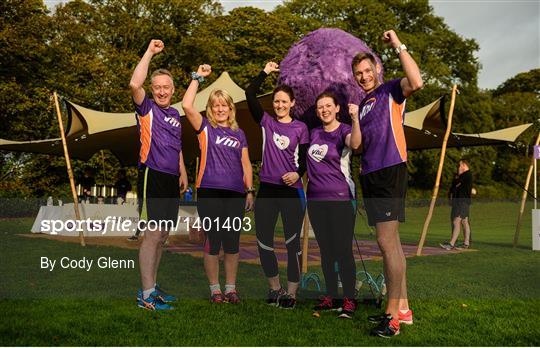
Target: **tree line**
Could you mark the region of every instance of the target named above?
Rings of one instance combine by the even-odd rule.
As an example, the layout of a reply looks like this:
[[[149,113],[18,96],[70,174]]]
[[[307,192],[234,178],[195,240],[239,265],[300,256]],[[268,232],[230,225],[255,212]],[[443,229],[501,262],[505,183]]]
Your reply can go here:
[[[0,139],[27,140],[59,137],[51,96],[53,90],[70,100],[93,109],[111,112],[125,112],[133,109],[128,84],[132,71],[152,38],[158,38],[166,42],[166,50],[152,61],[151,68],[167,67],[176,78],[177,93],[173,102],[179,101],[190,79],[189,74],[201,62],[211,63],[215,72],[228,71],[235,82],[244,88],[269,60],[279,61],[284,58],[289,48],[306,34],[321,27],[340,28],[363,40],[381,56],[387,79],[403,75],[399,61],[381,42],[380,35],[385,29],[394,28],[407,45],[421,69],[425,83],[425,88],[408,101],[408,111],[420,107],[449,92],[453,84],[457,83],[461,92],[456,101],[453,130],[465,133],[479,133],[530,122],[536,122],[540,113],[540,69],[520,73],[492,91],[478,88],[478,72],[481,67],[474,53],[479,49],[476,41],[459,36],[439,17],[435,15],[427,0],[408,1],[394,0],[289,0],[270,12],[251,7],[239,7],[227,13],[217,0],[74,0],[48,11],[42,0],[4,0],[0,7]],[[453,176],[455,160],[464,157],[469,159],[481,194],[503,192],[508,195],[517,195],[518,187],[511,181],[524,182],[530,147],[540,128],[536,124],[514,146],[451,149],[443,177],[443,185],[448,184]],[[3,152],[0,157],[0,196],[33,197],[65,194],[68,189],[64,160],[52,156]],[[439,150],[410,152],[409,170],[412,194],[433,187]],[[77,177],[88,167],[96,169],[98,182],[114,183],[120,163],[106,150],[86,162],[74,161],[73,166]],[[264,91],[271,91],[276,77],[265,82]],[[135,171],[130,169],[129,176],[134,179]],[[193,183],[194,168],[189,176]]]

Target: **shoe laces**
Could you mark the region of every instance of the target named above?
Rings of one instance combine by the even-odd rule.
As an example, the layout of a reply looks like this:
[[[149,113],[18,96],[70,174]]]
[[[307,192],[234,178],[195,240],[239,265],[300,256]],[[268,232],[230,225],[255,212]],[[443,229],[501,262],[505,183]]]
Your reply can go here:
[[[272,298],[279,299],[279,297],[286,295],[285,289],[281,288],[277,290],[271,289],[269,291],[269,296],[267,297]]]
[[[412,316],[412,310],[408,309],[404,314],[400,309],[399,314],[400,319],[401,317],[405,317]]]
[[[211,298],[213,302],[223,302],[223,294],[220,292],[214,292],[216,293],[212,293]]]
[[[156,290],[146,299],[149,300],[152,302],[160,302],[165,303],[164,299],[160,293]]]
[[[356,305],[353,300],[348,298],[344,298],[343,306],[343,310],[346,311],[352,312],[355,311],[356,307]]]
[[[226,293],[225,295],[227,298],[231,298],[235,299],[239,298],[239,297],[236,290],[232,290],[232,291]]]
[[[381,326],[386,327],[387,327],[393,330],[394,332],[399,330],[400,329],[400,325],[399,320],[393,318],[390,314],[386,314],[385,318],[381,321]]]
[[[399,331],[400,327],[400,325],[399,320],[394,319],[390,319],[392,320],[389,320],[389,326],[395,331]]]
[[[325,296],[324,296],[319,300],[321,301],[319,305],[319,307],[326,307],[331,308],[333,305],[333,298],[327,295]]]

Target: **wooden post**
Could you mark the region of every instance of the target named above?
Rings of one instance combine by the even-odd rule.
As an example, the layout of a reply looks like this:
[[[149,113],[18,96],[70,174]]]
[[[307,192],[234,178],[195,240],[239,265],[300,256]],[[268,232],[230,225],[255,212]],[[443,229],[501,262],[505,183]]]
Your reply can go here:
[[[102,165],[103,173],[103,185],[107,185],[106,172],[105,163],[105,159],[104,152],[105,151],[101,150]],[[103,194],[102,195],[103,197]]]
[[[428,214],[425,221],[420,239],[417,250],[417,256],[421,255],[427,232],[432,216],[438,194],[441,176],[444,163],[445,156],[447,144],[448,139],[451,132],[452,120],[457,90],[457,85],[454,84],[452,89],[451,100],[448,117],[447,126],[442,146],[438,169],[437,174],[430,205]]]
[[[527,192],[530,184],[530,180],[532,175],[535,160],[533,155],[528,172],[523,192],[522,197],[516,228],[516,229],[513,241],[513,245],[514,249],[517,245],[519,240],[520,227],[521,229],[522,216],[524,212],[528,192]],[[535,145],[537,147],[540,143],[540,131],[536,140]]]
[[[74,207],[76,220],[80,220],[80,215],[78,207],[78,197],[76,192],[74,179],[70,161],[68,149],[63,126],[61,113],[57,95],[56,91],[53,94],[55,103],[57,116],[63,147],[66,163],[69,180],[74,202]],[[81,246],[85,246],[85,241],[84,236],[82,231],[79,231],[79,235],[80,241]]]

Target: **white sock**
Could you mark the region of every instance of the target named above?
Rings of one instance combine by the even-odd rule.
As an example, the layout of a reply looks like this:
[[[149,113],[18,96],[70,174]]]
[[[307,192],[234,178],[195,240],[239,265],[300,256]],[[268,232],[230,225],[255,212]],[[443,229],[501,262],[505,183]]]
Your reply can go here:
[[[155,287],[148,289],[143,291],[143,299],[145,299],[146,300],[150,295],[151,294],[155,291]]]
[[[212,294],[214,293],[221,292],[220,284],[218,283],[219,284],[214,284],[209,286],[210,290]]]
[[[230,284],[226,284],[225,287],[225,294],[227,294],[231,292],[235,291],[235,284],[229,285]]]
[[[406,314],[409,310],[410,309],[407,309],[403,310],[405,309],[400,309],[400,311],[402,314]]]

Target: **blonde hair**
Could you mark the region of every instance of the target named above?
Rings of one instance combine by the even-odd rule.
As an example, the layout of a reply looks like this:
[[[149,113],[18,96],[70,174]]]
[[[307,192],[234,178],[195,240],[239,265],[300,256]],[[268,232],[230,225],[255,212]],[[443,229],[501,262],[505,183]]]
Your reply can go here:
[[[236,120],[236,108],[232,98],[225,90],[220,89],[216,89],[211,92],[207,103],[206,110],[206,114],[207,118],[211,125],[215,128],[217,127],[217,123],[214,116],[212,111],[212,107],[213,103],[217,100],[221,100],[225,102],[228,106],[230,110],[228,120],[228,124],[231,129],[235,131],[239,128],[238,124]]]

